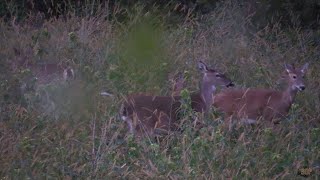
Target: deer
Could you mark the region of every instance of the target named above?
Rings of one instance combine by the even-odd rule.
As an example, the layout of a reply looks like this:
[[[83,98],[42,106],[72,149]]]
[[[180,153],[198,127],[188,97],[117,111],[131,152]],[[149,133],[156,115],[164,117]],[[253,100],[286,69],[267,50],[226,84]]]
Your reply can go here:
[[[287,86],[284,90],[280,91],[272,89],[260,89],[256,88],[238,89],[231,89],[223,90],[219,93],[214,96],[213,106],[216,110],[224,113],[225,117],[225,128],[232,129],[232,121],[233,117],[239,120],[243,123],[248,124],[256,124],[258,120],[262,120],[262,122],[265,122],[270,125],[278,124],[282,118],[286,117],[288,113],[298,91],[303,91],[305,88],[304,80],[303,79],[308,68],[309,64],[307,63],[300,68],[295,68],[295,66],[286,64],[284,66],[285,70],[282,77],[287,82]]]
[[[72,68],[69,66],[64,66],[60,64],[56,63],[50,63],[52,64],[47,63],[49,64],[28,64],[26,67],[31,70],[31,71],[36,78],[38,83],[41,84],[45,84],[50,83],[54,78],[56,74],[58,76],[57,79],[61,79],[65,81],[72,79],[75,77],[73,68]]]
[[[30,61],[31,58],[30,55],[32,53],[30,48],[26,48],[27,53],[22,51],[22,50],[17,48],[13,48],[14,54],[15,54],[15,58],[10,62],[11,69],[12,70],[10,71],[17,72],[22,69],[29,69],[31,72],[33,76],[37,81],[37,84],[48,84],[55,80],[59,79],[65,81],[70,80],[75,78],[75,74],[73,68],[64,64],[60,63],[35,63]]]
[[[132,94],[127,96],[121,106],[120,111],[121,119],[127,123],[130,133],[140,137],[146,135],[151,136],[158,135],[157,130],[173,131],[178,129],[177,123],[180,118],[181,103],[182,97],[180,96],[157,96],[142,94]],[[212,104],[213,99],[212,98],[216,90],[216,86],[229,87],[234,86],[233,82],[222,73],[210,68],[203,62],[199,60],[198,67],[203,76],[200,84],[200,91],[190,95],[191,103],[191,108],[196,112],[207,113]]]
[[[50,100],[50,96],[44,87],[54,82],[70,81],[75,79],[75,74],[73,68],[65,63],[59,63],[55,62],[47,63],[49,62],[41,63],[32,61],[33,55],[32,48],[28,47],[23,49],[14,47],[13,49],[14,57],[10,60],[9,64],[11,72],[15,74],[21,74],[23,75],[20,79],[18,84],[19,88],[17,89],[21,95],[21,96],[25,96],[30,92],[42,92],[43,94],[41,97],[47,102],[53,102]],[[20,72],[29,72],[23,74]],[[49,109],[48,107],[44,109]]]

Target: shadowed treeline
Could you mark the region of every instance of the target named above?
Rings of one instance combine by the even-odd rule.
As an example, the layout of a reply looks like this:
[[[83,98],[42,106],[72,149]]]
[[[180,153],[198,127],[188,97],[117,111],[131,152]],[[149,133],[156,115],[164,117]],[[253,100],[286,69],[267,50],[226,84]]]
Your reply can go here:
[[[58,0],[54,1],[48,0],[42,0],[38,1],[34,0],[27,1],[21,0],[16,0],[12,1],[0,1],[0,17],[4,17],[6,20],[16,16],[19,20],[24,19],[31,14],[36,14],[40,13],[44,18],[60,17],[58,16],[66,17],[71,12],[79,16],[89,15],[87,14],[95,15],[99,14],[103,9],[108,9],[109,12],[114,12],[125,9],[130,9],[138,4],[144,6],[145,12],[155,7],[162,13],[166,14],[170,12],[172,20],[173,19],[184,17],[185,15],[192,16],[204,15],[216,10],[217,4],[224,2],[220,0],[204,0],[200,1],[192,0],[173,0],[169,1],[147,0],[135,0],[127,1],[123,0],[117,1],[113,0],[107,1],[74,0],[76,1],[66,0]],[[307,28],[314,28],[319,27],[320,5],[319,1],[311,0],[302,1],[298,0],[270,0],[260,1],[247,0],[243,1],[236,1],[236,3],[247,8],[247,15],[251,15],[255,26],[262,27],[269,23],[273,23],[276,21],[280,21],[283,26],[293,26],[291,19],[295,18],[300,27]],[[122,12],[117,13],[119,14],[110,13],[108,18],[116,18],[125,19],[128,17]]]

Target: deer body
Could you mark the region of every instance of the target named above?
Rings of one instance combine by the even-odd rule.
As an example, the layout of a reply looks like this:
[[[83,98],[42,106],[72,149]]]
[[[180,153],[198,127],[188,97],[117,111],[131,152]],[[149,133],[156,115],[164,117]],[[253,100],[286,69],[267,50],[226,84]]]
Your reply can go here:
[[[168,131],[177,129],[177,125],[179,117],[179,113],[181,104],[181,96],[158,96],[144,95],[139,95],[132,95],[128,96],[122,106],[120,114],[123,120],[127,122],[129,127],[129,131],[139,136],[144,134],[153,135],[156,128]],[[202,77],[200,92],[191,95],[191,106],[194,111],[199,112],[207,112],[210,107],[212,103],[212,94],[216,91],[215,85],[227,86],[233,86],[232,82],[222,74],[219,73],[214,70],[208,68],[203,62],[199,62],[199,68],[203,74],[203,79]]]
[[[27,56],[29,55],[23,55],[22,50],[20,50],[16,48],[14,48],[15,60],[14,58],[11,62],[11,69],[14,73],[15,72],[19,71],[19,69],[28,69],[32,72],[33,76],[37,78],[37,83],[40,84],[47,84],[57,79],[62,79],[64,80],[73,79],[75,75],[74,74],[74,69],[69,66],[64,65],[60,63],[34,63],[30,62],[30,57]],[[32,53],[32,48],[31,51],[28,47],[29,53]]]
[[[280,119],[287,115],[298,91],[301,91],[305,89],[305,86],[302,79],[309,64],[305,64],[301,69],[297,69],[292,66],[286,65],[285,67],[286,71],[285,78],[288,84],[287,88],[283,91],[278,91],[270,89],[257,89],[227,90],[223,91],[215,96],[213,105],[220,111],[222,111],[226,116],[225,121],[226,125],[229,125],[229,131],[231,128],[231,122],[232,116],[246,123],[255,123],[261,117],[267,122],[271,122],[276,123]]]
[[[144,126],[152,131],[155,128],[169,130],[174,130],[177,128],[175,123],[179,118],[179,114],[181,103],[181,96],[162,96],[140,95],[130,95],[126,100],[124,105],[126,110],[123,114],[122,119],[126,121],[131,121],[135,118],[139,118],[138,119],[141,125],[137,125],[137,121],[134,125],[129,125],[130,131],[132,133],[136,131],[142,131],[142,127],[139,126]],[[194,111],[199,112],[206,112],[208,108],[199,93],[191,94],[191,107]],[[135,114],[138,117],[134,117]],[[132,122],[127,123],[132,124]],[[137,128],[136,130],[133,128]]]
[[[33,64],[27,65],[27,66],[38,80],[39,83],[41,84],[45,84],[49,82],[51,82],[54,77],[54,75],[57,75],[60,79],[67,80],[70,78],[74,78],[74,72],[72,68],[70,67],[64,67],[58,64],[54,64],[56,63],[52,64]]]

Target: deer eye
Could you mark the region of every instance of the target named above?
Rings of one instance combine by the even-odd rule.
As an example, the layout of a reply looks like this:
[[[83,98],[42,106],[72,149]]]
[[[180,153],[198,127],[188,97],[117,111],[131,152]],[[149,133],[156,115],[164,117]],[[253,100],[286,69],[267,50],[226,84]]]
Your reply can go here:
[[[297,78],[296,75],[291,76],[294,78],[292,79],[296,79]]]
[[[219,78],[221,77],[221,74],[216,74],[215,76]]]

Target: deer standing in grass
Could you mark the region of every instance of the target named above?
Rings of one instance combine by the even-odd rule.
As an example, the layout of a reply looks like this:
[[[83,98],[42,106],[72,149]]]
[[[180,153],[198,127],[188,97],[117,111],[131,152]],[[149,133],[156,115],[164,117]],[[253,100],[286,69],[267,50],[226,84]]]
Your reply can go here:
[[[127,97],[123,103],[120,110],[120,114],[122,119],[127,122],[130,132],[138,136],[149,135],[153,136],[153,135],[157,134],[155,130],[161,130],[168,131],[177,129],[177,123],[179,119],[179,113],[182,100],[180,96],[156,96],[140,94],[135,95],[133,94]],[[233,84],[225,75],[220,73],[215,70],[208,68],[206,64],[200,61],[198,64],[199,69],[203,75],[201,82],[200,92],[191,94],[191,106],[194,111],[199,112],[207,112],[212,104],[213,100],[212,98],[217,86],[222,86],[226,87],[233,86]]]
[[[226,90],[219,93],[214,97],[214,101],[213,106],[225,114],[225,126],[231,130],[232,124],[232,118],[234,117],[243,122],[249,124],[253,124],[257,122],[261,118],[268,123],[278,123],[280,118],[286,117],[298,91],[303,91],[305,88],[304,81],[303,79],[308,67],[308,63],[300,68],[296,68],[292,65],[285,65],[284,79],[287,81],[287,88],[283,91],[278,91],[270,89],[251,89],[251,88],[240,90],[232,89],[234,90]]]

